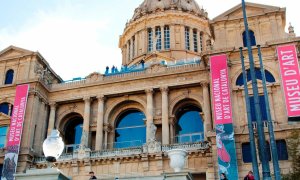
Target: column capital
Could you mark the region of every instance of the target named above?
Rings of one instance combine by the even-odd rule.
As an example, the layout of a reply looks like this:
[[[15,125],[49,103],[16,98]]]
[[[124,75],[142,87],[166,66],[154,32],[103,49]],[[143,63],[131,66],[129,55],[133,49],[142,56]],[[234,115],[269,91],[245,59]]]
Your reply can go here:
[[[55,101],[51,101],[50,103],[49,101],[49,105],[51,108],[55,108],[57,105],[57,103]]]
[[[108,132],[112,132],[113,128],[112,127],[109,123],[104,123],[103,126],[103,131]]]
[[[106,97],[102,94],[100,94],[95,97],[99,100],[97,101],[105,101],[106,99]]]
[[[147,95],[150,94],[152,95],[154,91],[151,87],[150,89],[146,89],[145,91]]]
[[[162,86],[164,87],[160,87],[161,92],[166,93],[169,91],[169,90],[168,86]]]
[[[208,87],[209,86],[209,82],[207,81],[201,81],[200,84],[202,87]]]
[[[91,98],[90,96],[84,96],[83,99],[85,102],[90,102]]]

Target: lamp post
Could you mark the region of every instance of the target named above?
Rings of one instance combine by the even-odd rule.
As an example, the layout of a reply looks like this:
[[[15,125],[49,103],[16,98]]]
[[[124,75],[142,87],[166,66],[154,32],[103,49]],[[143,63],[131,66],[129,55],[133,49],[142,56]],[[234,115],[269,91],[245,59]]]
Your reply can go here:
[[[19,174],[15,174],[16,180],[42,180],[40,179],[49,180],[68,180],[72,179],[68,177],[62,173],[59,169],[51,167],[50,164],[56,161],[62,153],[64,148],[64,144],[61,137],[59,135],[59,131],[55,129],[53,129],[50,134],[47,138],[43,143],[43,151],[47,161],[48,161],[48,168],[42,169],[34,169],[36,168],[26,170],[26,172],[24,173]]]
[[[54,128],[51,132],[50,136],[47,137],[43,143],[43,151],[47,161],[50,163],[56,162],[56,161],[62,153],[64,148],[64,143],[59,135],[59,131],[55,129]]]
[[[250,76],[251,74],[253,92],[255,108],[255,115],[257,123],[258,140],[259,148],[259,156],[262,163],[262,169],[263,179],[266,180],[270,180],[271,178],[270,173],[270,169],[268,160],[266,156],[266,146],[264,130],[262,122],[262,118],[261,114],[259,98],[257,83],[257,79],[256,79],[254,62],[251,45],[250,42],[250,38],[248,25],[246,12],[245,1],[243,0],[242,1],[243,17],[244,21],[246,36],[246,40],[248,52],[250,68]]]

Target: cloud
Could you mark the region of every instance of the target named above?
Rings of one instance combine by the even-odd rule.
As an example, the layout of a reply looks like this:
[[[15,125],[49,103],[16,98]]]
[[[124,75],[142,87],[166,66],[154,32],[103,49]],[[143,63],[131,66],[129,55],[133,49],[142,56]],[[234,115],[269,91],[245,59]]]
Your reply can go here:
[[[13,45],[34,51],[39,51],[49,63],[52,68],[64,79],[70,79],[76,77],[83,77],[95,71],[104,71],[106,65],[117,65],[121,63],[121,51],[116,47],[112,48],[105,45],[105,34],[102,33],[106,31],[109,25],[109,19],[90,18],[89,20],[82,18],[70,15],[61,6],[58,11],[50,12],[41,11],[37,12],[35,18],[25,23],[26,24],[17,31],[11,31],[4,28],[0,29],[0,48],[3,49],[10,45]]]

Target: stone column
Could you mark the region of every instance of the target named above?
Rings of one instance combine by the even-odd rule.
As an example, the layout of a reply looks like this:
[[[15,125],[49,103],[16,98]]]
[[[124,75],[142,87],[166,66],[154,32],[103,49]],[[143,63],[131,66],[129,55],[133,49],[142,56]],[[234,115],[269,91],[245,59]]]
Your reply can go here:
[[[82,134],[81,141],[81,145],[86,148],[88,148],[89,129],[90,123],[90,97],[84,97],[83,99],[85,104],[84,109],[84,118]]]
[[[175,26],[173,25],[171,25],[169,26],[170,30],[170,49],[173,49],[174,50],[176,46],[175,47],[176,43],[175,36],[176,38],[175,32],[176,34],[175,30]]]
[[[269,103],[271,118],[271,120],[275,122],[276,120],[274,109],[273,99],[273,95],[272,90],[268,93]]]
[[[48,125],[48,131],[47,136],[50,136],[52,129],[54,129],[55,118],[56,112],[56,103],[54,102],[50,102],[50,113]]]
[[[205,119],[204,120],[204,129],[205,131],[204,130],[205,136],[207,132],[212,130],[211,109],[210,101],[209,84],[208,82],[201,82],[201,85],[203,89],[203,110]]]
[[[101,95],[97,97],[98,101],[98,108],[97,121],[96,138],[96,145],[95,149],[98,150],[102,150],[103,144],[103,123],[104,115],[103,117],[104,113],[104,105],[105,97],[102,95]]]
[[[9,107],[8,114],[10,117],[12,109],[12,104],[9,104]]]
[[[146,89],[148,90],[144,90],[146,91],[147,101],[146,117],[147,121],[146,136],[146,140],[147,142],[151,139],[156,137],[150,137],[151,133],[150,131],[151,129],[151,125],[153,122],[153,89]]]
[[[161,50],[164,50],[165,48],[165,46],[164,35],[165,37],[164,32],[164,26],[160,26],[161,30]]]
[[[161,90],[162,98],[162,144],[164,145],[169,144],[169,125],[168,106],[168,87],[161,87],[160,90]]]
[[[130,57],[129,59],[130,55],[130,44],[128,43],[129,41],[125,44],[127,44],[127,48],[126,53],[127,51],[126,55],[127,63],[131,62],[130,61]]]
[[[174,142],[175,137],[174,132],[174,117],[170,117],[169,120],[170,138],[171,136],[170,141],[170,143],[173,144]]]
[[[104,149],[107,149],[108,145],[108,134],[111,130],[111,126],[107,123],[104,123]]]

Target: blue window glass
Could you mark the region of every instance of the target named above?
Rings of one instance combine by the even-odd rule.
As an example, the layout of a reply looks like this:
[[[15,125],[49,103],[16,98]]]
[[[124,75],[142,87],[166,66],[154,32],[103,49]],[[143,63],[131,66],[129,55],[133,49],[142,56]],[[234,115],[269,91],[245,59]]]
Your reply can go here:
[[[78,118],[73,118],[69,120],[66,126],[65,131],[65,143],[69,145],[74,144],[80,144],[81,140],[82,132],[83,121],[82,118],[76,117]]]
[[[162,46],[161,41],[162,43],[161,34],[161,28],[160,27],[156,27],[155,30],[155,37],[157,38],[156,43],[156,50],[159,51],[161,50]]]
[[[285,140],[277,140],[276,143],[278,156],[278,160],[288,160],[288,154],[286,142]]]
[[[186,50],[190,50],[190,28],[189,27],[185,27],[185,48]]]
[[[188,107],[181,109],[181,110],[178,114],[178,121],[176,125],[176,140],[178,143],[193,142],[198,142],[203,141],[203,136],[204,138],[203,131],[203,122],[201,117],[199,108],[198,108],[191,106],[192,107]]]
[[[142,146],[146,141],[146,127],[144,121],[145,117],[144,113],[141,112],[136,110],[129,110],[122,114],[118,119],[116,124],[115,135],[115,139],[114,148],[124,148]]]
[[[12,84],[13,83],[14,71],[12,70],[8,70],[6,74],[5,80],[5,84]]]
[[[153,32],[151,28],[149,28],[148,31],[148,52],[152,52],[153,50]]]
[[[243,143],[242,146],[242,155],[243,161],[244,163],[248,163],[252,162],[252,156],[251,151],[250,144],[248,141],[247,143]],[[271,161],[271,159],[270,146],[268,142],[266,142],[266,156],[269,161]]]
[[[257,45],[256,44],[256,41],[254,32],[251,30],[249,30],[250,41],[250,45],[253,46]],[[246,33],[244,30],[243,35],[243,43],[244,47],[247,47],[247,42]]]
[[[265,73],[266,81],[271,83],[274,82],[275,82],[275,78],[274,77],[269,71],[265,70]],[[240,74],[238,78],[237,77],[236,85],[242,86],[244,85],[243,82],[243,74]],[[262,80],[262,75],[260,69],[256,68],[255,68],[255,72],[256,76],[257,79]],[[246,73],[247,78],[247,82],[251,81],[250,69],[248,69]]]
[[[250,143],[243,143],[242,146],[242,155],[243,161],[244,163],[248,163],[252,162],[252,158],[251,151]]]
[[[200,50],[202,53],[203,49],[203,45],[204,47],[203,42],[203,32],[200,32]]]
[[[6,145],[6,139],[8,127],[7,126],[4,126],[0,127],[0,148],[4,148]]]
[[[170,48],[170,30],[169,26],[165,26],[164,29],[164,46],[165,50],[169,50]]]
[[[266,105],[264,97],[264,95],[260,96],[259,95],[260,107],[262,118],[263,121],[267,121]],[[252,121],[256,121],[255,110],[254,101],[254,97],[252,96],[248,98],[250,99],[250,107],[251,111]]]
[[[0,112],[1,112],[8,115],[9,111],[9,104],[7,103],[4,103],[0,104]]]
[[[194,29],[193,32],[193,38],[194,52],[198,52],[198,34],[196,29]]]

